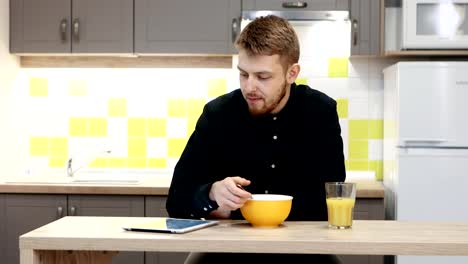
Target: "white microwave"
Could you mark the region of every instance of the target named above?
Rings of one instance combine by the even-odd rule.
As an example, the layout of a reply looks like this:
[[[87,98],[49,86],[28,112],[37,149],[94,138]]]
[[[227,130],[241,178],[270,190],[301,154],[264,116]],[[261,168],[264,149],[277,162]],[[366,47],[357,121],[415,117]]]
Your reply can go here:
[[[402,0],[402,49],[468,49],[468,0]]]

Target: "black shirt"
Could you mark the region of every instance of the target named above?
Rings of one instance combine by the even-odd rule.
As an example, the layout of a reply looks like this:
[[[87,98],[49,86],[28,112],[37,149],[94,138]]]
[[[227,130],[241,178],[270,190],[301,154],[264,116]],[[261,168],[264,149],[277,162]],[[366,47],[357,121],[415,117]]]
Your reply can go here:
[[[217,205],[207,197],[212,183],[230,176],[240,176],[251,181],[250,185],[244,188],[252,194],[261,193],[293,195],[293,204],[288,220],[326,220],[327,216],[324,183],[332,181],[345,181],[343,146],[335,101],[323,93],[304,85],[292,84],[290,96],[285,106],[279,113],[255,118],[248,112],[248,106],[239,89],[219,97],[206,104],[193,132],[175,168],[166,205],[170,217],[191,218],[206,218]],[[242,219],[240,211],[236,210],[230,214],[232,219]]]

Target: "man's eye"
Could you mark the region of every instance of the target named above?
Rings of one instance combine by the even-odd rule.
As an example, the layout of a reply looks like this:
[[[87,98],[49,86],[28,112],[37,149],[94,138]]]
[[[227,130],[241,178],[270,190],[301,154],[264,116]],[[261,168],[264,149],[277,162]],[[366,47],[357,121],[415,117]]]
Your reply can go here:
[[[244,73],[240,73],[240,76],[243,77],[247,78],[248,76],[248,74]]]
[[[270,78],[270,76],[259,76],[257,77],[261,80],[266,80]]]

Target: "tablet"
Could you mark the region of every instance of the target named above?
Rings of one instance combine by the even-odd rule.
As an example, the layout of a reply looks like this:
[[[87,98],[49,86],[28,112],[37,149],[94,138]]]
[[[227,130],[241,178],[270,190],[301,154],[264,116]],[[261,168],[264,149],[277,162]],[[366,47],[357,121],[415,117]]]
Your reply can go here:
[[[177,218],[162,217],[160,218],[153,218],[145,222],[134,224],[128,226],[124,226],[123,229],[130,231],[152,232],[173,233],[184,233],[215,225],[219,223],[219,221],[209,220],[187,219]]]

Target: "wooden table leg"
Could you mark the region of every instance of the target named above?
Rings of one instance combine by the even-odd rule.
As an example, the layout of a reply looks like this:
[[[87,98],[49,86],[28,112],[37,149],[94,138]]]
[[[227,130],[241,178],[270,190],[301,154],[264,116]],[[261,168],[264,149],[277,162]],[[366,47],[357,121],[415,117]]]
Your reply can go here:
[[[113,256],[119,252],[111,251],[64,251],[42,250],[27,250],[21,250],[20,257],[20,263],[23,264],[110,264]]]

